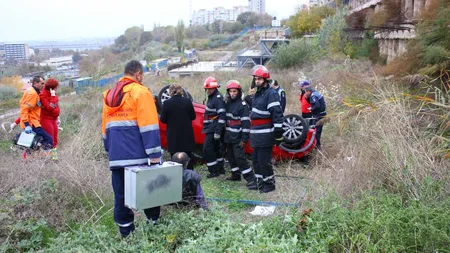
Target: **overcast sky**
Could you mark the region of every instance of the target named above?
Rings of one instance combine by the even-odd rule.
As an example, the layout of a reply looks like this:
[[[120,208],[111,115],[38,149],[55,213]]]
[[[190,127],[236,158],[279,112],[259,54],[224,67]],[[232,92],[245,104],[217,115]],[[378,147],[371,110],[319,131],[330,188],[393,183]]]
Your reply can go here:
[[[151,30],[155,22],[164,25],[176,25],[178,19],[184,19],[186,24],[188,24],[190,9],[190,0],[61,0],[0,0],[0,7],[1,11],[0,18],[0,42],[13,42],[39,40],[68,40],[84,38],[107,37],[116,37],[122,34],[128,27],[144,25],[145,30]],[[295,12],[296,8],[308,1],[304,0],[266,0],[266,11],[274,17],[286,18]],[[192,10],[205,9],[210,9],[221,6],[227,8],[238,5],[248,5],[248,0],[192,0]]]

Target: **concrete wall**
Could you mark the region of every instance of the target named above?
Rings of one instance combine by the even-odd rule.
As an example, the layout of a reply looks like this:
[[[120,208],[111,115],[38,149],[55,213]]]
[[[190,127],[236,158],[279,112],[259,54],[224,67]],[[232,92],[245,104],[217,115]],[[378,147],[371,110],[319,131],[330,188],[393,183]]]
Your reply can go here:
[[[374,38],[378,40],[379,49],[379,53],[386,56],[388,62],[406,51],[406,45],[408,41],[416,37],[415,27],[414,23],[419,19],[420,13],[425,7],[429,5],[430,0],[397,0],[401,2],[403,24],[396,25],[396,29],[377,30]],[[368,15],[383,9],[382,0],[349,0],[348,5],[350,8],[349,15],[364,10],[371,9]]]

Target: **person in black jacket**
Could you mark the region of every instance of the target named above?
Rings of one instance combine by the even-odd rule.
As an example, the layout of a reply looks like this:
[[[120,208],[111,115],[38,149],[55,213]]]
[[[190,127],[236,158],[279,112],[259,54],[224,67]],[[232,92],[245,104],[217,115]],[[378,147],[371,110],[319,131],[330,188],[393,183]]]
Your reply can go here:
[[[266,193],[275,190],[275,182],[273,168],[271,163],[272,157],[272,148],[274,144],[279,145],[283,140],[283,131],[282,127],[283,121],[283,115],[278,93],[269,87],[270,72],[264,66],[260,66],[254,70],[253,76],[257,87],[257,91],[253,99],[252,110],[250,117],[251,121],[250,138],[250,143],[254,150],[252,155],[253,165],[255,172],[255,176],[257,180],[257,188],[259,188],[261,193]]]
[[[194,171],[185,168],[189,163],[189,159],[188,155],[184,152],[176,152],[172,157],[172,161],[182,164],[183,168],[182,187],[182,200],[181,205],[187,205],[191,206],[200,207],[208,211],[208,206],[205,198],[203,190],[200,183],[201,181],[201,176]]]
[[[232,80],[227,83],[226,88],[227,92],[226,97],[226,128],[224,142],[225,142],[229,161],[231,166],[231,170],[232,176],[227,178],[227,180],[236,181],[241,181],[241,174],[247,182],[248,189],[252,190],[256,190],[257,188],[255,176],[249,162],[246,158],[244,152],[244,147],[248,141],[249,137],[250,127],[249,108],[245,101],[242,100],[242,88],[238,81]]]
[[[202,133],[206,134],[203,147],[204,160],[206,161],[209,173],[206,177],[210,178],[217,177],[221,174],[225,174],[224,165],[224,159],[220,149],[221,147],[221,141],[224,129],[225,121],[225,105],[222,94],[218,91],[219,85],[214,77],[208,77],[205,81],[203,87],[208,96],[208,100],[205,109]]]
[[[184,152],[191,158],[190,162],[187,166],[188,169],[193,169],[194,163],[192,152],[195,146],[194,133],[192,125],[192,121],[195,120],[196,116],[193,105],[191,100],[183,96],[183,88],[178,84],[172,84],[169,88],[169,94],[172,97],[164,102],[160,118],[160,122],[167,124],[167,132],[166,136],[168,145],[168,150],[172,155],[178,152]]]

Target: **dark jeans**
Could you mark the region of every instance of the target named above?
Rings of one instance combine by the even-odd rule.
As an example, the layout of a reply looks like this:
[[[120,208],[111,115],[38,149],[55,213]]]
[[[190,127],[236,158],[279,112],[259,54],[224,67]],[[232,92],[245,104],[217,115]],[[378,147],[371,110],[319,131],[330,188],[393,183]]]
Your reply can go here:
[[[319,150],[321,147],[321,137],[323,126],[324,125],[317,125],[315,126],[316,132],[316,137],[315,135],[316,141],[316,146]],[[313,123],[314,125],[321,119],[325,117],[321,116],[315,116],[315,120],[314,118]]]
[[[124,187],[125,189],[124,180],[124,168],[112,170],[112,185],[114,193],[114,219],[117,224],[119,228],[120,233],[124,236],[128,236],[134,229],[134,215],[133,210],[129,208],[124,205],[125,199],[125,194]],[[160,206],[151,208],[143,210],[148,220],[156,221],[160,215]]]
[[[38,128],[33,127],[33,130],[37,135],[42,137],[43,139],[41,143],[42,144],[44,149],[52,149],[53,147],[53,140],[51,136],[41,127],[36,127]]]

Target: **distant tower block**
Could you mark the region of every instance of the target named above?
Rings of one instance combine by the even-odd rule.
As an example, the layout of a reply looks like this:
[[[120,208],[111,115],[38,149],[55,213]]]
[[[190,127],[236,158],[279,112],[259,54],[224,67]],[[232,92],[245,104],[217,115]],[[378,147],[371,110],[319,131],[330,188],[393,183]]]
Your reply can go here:
[[[140,27],[141,30],[144,31],[144,24],[141,24]]]
[[[250,12],[254,12],[258,14],[264,14],[266,12],[265,9],[265,0],[249,0],[248,3],[248,7]]]

